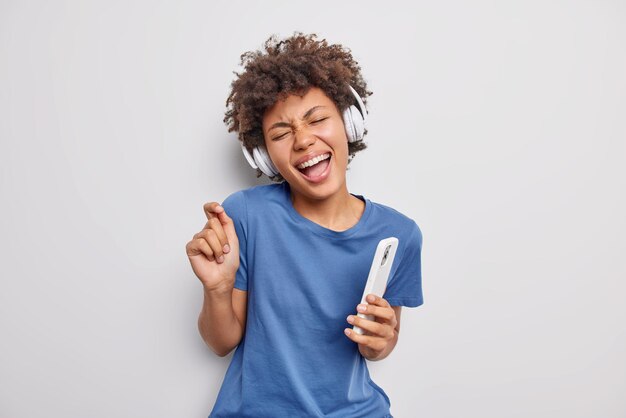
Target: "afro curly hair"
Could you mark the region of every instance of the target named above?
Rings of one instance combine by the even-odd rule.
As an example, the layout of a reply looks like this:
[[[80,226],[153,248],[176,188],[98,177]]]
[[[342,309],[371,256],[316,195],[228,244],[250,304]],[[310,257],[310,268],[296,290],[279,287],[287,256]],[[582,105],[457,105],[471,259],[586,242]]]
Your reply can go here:
[[[227,99],[224,123],[228,125],[228,132],[236,131],[239,139],[250,152],[257,146],[264,146],[264,137],[262,127],[262,121],[265,111],[279,101],[293,94],[303,96],[312,87],[320,88],[335,104],[341,113],[356,101],[347,84],[352,86],[366,103],[367,97],[371,94],[361,74],[360,66],[353,58],[349,49],[337,44],[329,45],[325,39],[317,40],[317,35],[296,32],[291,36],[280,41],[274,34],[265,41],[263,50],[245,52],[241,56],[241,65],[245,70],[241,73],[233,72],[237,77],[231,84],[231,91]],[[357,152],[367,147],[363,141],[348,143],[349,163]],[[278,175],[271,180],[282,181],[282,176]],[[257,169],[257,178],[263,174]]]

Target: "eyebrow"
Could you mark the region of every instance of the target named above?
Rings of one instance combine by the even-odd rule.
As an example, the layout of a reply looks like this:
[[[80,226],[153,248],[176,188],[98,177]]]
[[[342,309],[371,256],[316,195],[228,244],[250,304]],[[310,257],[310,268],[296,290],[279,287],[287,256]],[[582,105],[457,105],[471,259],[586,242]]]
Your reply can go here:
[[[314,112],[318,109],[320,108],[324,108],[325,106],[318,105],[311,108],[302,116],[302,120],[307,118]],[[290,125],[289,123],[285,122],[276,122],[266,131],[268,132],[275,128],[282,127],[289,127]]]

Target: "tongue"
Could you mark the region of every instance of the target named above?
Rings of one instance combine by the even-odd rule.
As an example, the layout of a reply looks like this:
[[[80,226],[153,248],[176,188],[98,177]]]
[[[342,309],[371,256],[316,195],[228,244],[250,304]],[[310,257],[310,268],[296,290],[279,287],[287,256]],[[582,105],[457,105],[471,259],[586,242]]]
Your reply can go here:
[[[330,158],[327,159],[322,161],[314,165],[301,170],[306,177],[317,177],[323,173],[326,169],[329,163],[330,159]]]

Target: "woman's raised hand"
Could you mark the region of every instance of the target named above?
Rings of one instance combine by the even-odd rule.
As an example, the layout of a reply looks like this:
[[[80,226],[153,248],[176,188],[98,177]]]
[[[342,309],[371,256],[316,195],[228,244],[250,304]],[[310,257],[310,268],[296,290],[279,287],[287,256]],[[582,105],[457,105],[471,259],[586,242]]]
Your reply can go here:
[[[233,221],[226,213],[223,207],[217,201],[204,204],[203,208],[208,220],[203,229],[194,235],[192,240],[187,243],[186,252],[194,272],[202,283],[206,290],[232,290],[239,265],[239,243]]]

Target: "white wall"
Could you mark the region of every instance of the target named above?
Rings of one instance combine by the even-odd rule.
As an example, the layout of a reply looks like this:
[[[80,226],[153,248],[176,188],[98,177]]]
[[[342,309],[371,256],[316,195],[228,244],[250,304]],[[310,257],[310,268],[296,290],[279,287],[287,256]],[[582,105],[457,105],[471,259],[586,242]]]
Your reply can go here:
[[[222,121],[226,96],[242,52],[258,48],[270,34],[289,35],[295,30],[314,33],[350,47],[374,93],[370,98],[369,149],[356,156],[348,173],[349,191],[394,207],[416,220],[422,229],[424,306],[403,310],[401,338],[390,358],[369,364],[373,379],[389,393],[395,418],[622,417],[626,414],[625,232],[626,196],[626,4],[616,1],[345,2],[37,1],[0,1],[0,195],[0,417],[203,417],[209,414],[230,359],[217,357],[203,344],[196,327],[203,290],[185,256],[185,244],[205,223],[202,205],[258,182]]]

